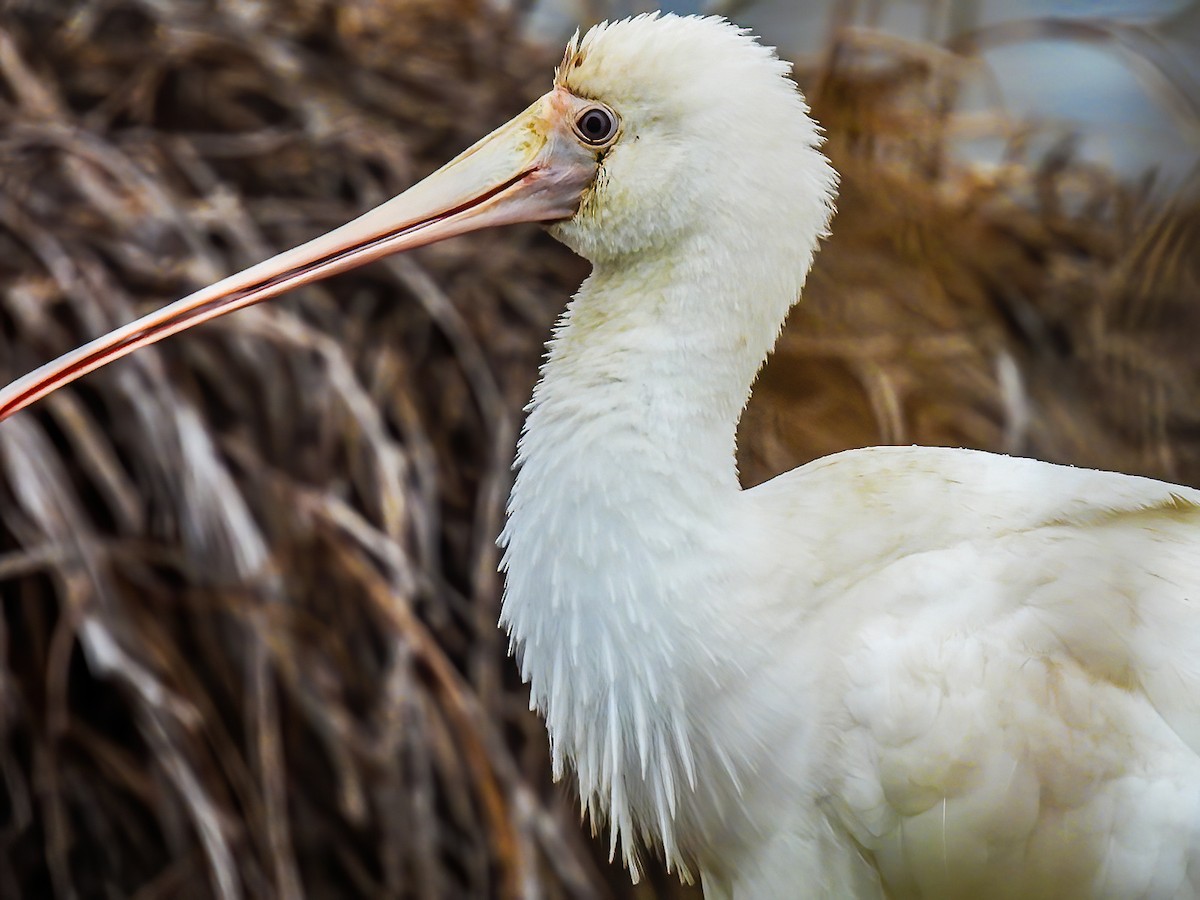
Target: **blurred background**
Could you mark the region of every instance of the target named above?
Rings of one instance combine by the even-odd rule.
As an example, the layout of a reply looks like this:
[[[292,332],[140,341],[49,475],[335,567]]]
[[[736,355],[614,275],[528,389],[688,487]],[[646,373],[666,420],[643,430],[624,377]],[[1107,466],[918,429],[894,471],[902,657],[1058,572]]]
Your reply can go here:
[[[93,375],[0,426],[0,897],[398,897],[695,898],[657,867],[635,888],[579,820],[572,784],[551,784],[544,735],[495,626],[500,591],[496,547],[516,433],[551,323],[587,266],[535,228],[513,228],[433,246],[213,323]],[[828,134],[828,151],[843,178],[839,213],[814,273],[743,419],[740,465],[747,485],[837,449],[883,443],[963,445],[1200,484],[1200,88],[1200,4],[1191,0],[731,0],[664,4],[677,12],[724,12],[780,47]],[[573,27],[649,7],[612,0],[0,0],[0,380],[8,381],[90,337],[342,222],[408,186],[543,93]]]

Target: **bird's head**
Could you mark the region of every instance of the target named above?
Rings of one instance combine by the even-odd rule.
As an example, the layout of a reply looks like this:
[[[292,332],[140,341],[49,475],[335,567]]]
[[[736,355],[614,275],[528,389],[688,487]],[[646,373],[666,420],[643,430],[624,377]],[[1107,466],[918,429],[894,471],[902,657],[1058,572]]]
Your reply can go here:
[[[752,258],[774,244],[773,260],[788,259],[801,281],[830,214],[836,176],[817,148],[820,136],[782,61],[740,29],[720,18],[645,15],[596,27],[569,43],[551,92],[412,188],[338,229],[223,280],[67,354],[0,391],[0,420],[57,388],[136,349],[203,322],[379,258],[486,227],[521,222],[546,222],[554,235],[595,263],[682,250],[693,236]],[[703,240],[689,249],[705,251]]]
[[[575,140],[590,150],[593,167],[574,216],[551,225],[551,233],[592,262],[647,252],[670,252],[693,237],[711,235],[755,249],[774,234],[794,243],[811,235],[812,242],[826,230],[837,177],[819,150],[820,134],[789,74],[789,65],[736,26],[723,19],[650,15],[600,25],[570,42],[556,74],[554,90],[539,101],[546,110],[561,104],[570,111]]]

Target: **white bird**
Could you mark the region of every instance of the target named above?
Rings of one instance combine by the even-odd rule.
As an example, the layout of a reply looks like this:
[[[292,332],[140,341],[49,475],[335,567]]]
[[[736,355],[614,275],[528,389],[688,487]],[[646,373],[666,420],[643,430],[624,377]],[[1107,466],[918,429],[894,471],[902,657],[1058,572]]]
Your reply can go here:
[[[489,225],[540,220],[594,266],[558,324],[529,410],[502,542],[506,585],[501,617],[549,733],[556,776],[575,766],[583,807],[611,825],[612,841],[636,875],[639,845],[657,847],[670,867],[701,877],[708,897],[1200,897],[1200,491],[1152,480],[964,450],[906,447],[841,452],[744,491],[735,472],[735,430],[751,385],[802,285],[830,216],[836,180],[802,98],[774,53],[722,19],[649,15],[597,27],[570,43],[549,94],[423,182],[343,228],[201,291],[46,366],[0,393],[0,418],[135,347],[370,259]]]

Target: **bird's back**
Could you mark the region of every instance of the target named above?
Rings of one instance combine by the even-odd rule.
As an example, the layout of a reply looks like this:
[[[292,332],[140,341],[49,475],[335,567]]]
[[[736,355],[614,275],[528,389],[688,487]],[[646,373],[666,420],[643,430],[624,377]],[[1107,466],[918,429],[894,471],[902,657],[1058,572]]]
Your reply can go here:
[[[822,636],[822,683],[837,686],[821,719],[818,806],[831,827],[878,872],[889,897],[1200,897],[1200,492],[1150,480],[967,451],[880,447],[821,460],[747,493],[769,522],[799,531],[812,552],[787,564],[806,585],[807,627]],[[760,870],[788,864],[759,859]]]

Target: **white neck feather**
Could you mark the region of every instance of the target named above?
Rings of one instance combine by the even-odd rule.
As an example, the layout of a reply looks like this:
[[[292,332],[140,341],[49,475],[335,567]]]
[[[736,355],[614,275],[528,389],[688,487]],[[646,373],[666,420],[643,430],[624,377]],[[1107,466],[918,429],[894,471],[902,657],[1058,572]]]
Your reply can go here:
[[[635,837],[661,843],[669,862],[688,870],[695,863],[677,848],[691,822],[710,820],[723,795],[736,795],[738,768],[700,713],[701,700],[731,677],[735,664],[718,649],[728,645],[728,586],[739,583],[733,541],[741,508],[734,453],[736,425],[753,381],[799,288],[778,274],[808,262],[790,246],[788,263],[762,265],[758,280],[708,244],[644,258],[599,265],[569,305],[554,335],[519,448],[517,475],[504,534],[506,586],[501,622],[509,631],[535,706],[547,719],[556,778],[572,758],[578,771],[582,805],[597,820],[610,819],[614,851],[620,834],[625,861],[636,874]],[[725,783],[696,784],[697,763],[705,773],[726,772]],[[744,646],[736,669],[747,664]]]

